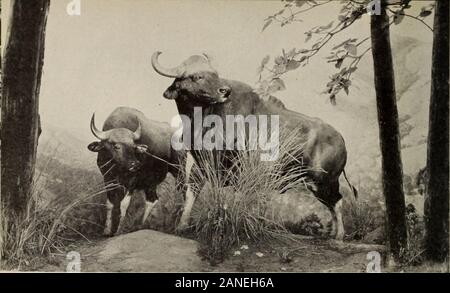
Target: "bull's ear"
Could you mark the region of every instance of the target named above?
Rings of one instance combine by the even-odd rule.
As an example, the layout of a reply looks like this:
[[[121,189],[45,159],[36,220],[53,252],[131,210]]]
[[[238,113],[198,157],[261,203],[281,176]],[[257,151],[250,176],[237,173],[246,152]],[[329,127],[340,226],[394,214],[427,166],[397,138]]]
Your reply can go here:
[[[178,98],[178,93],[177,89],[173,86],[170,86],[164,93],[163,95],[166,99],[173,100]]]
[[[136,151],[139,153],[146,153],[148,149],[148,146],[144,144],[140,144],[136,145]]]
[[[94,152],[98,152],[104,148],[104,145],[100,142],[94,142],[90,143],[87,147],[90,151]]]

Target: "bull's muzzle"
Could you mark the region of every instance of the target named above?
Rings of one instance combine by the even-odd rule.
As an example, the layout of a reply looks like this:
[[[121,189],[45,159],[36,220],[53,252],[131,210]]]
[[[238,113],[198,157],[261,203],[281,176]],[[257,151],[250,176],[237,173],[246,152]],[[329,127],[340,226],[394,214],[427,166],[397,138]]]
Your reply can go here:
[[[226,86],[221,86],[217,91],[218,95],[219,93],[219,98],[217,100],[218,103],[222,103],[227,101],[232,91],[230,87]]]
[[[135,172],[139,170],[142,165],[139,161],[134,161],[130,163],[129,166],[128,170],[131,172]]]

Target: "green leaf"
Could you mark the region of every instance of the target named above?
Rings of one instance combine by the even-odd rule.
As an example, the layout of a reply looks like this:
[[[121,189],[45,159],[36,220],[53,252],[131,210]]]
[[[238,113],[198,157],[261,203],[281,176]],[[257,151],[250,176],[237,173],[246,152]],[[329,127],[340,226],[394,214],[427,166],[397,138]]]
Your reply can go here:
[[[424,18],[432,14],[432,11],[428,10],[424,8],[422,8],[422,10],[419,15],[419,16]]]
[[[340,68],[344,60],[345,59],[341,58],[339,59],[338,59],[335,65],[336,68]]]
[[[296,0],[295,3],[297,7],[300,7],[304,5],[305,3],[306,5],[307,0]]]
[[[268,87],[268,93],[273,93],[278,91],[285,90],[286,88],[284,82],[279,78],[274,78],[270,83]]]
[[[289,60],[286,66],[286,70],[294,70],[298,68],[301,64],[301,62],[294,60]]]
[[[348,39],[343,42],[333,47],[332,50],[335,50],[345,45],[350,42],[351,42],[351,39]]]
[[[275,74],[282,74],[286,72],[286,64],[282,63],[284,64],[275,64],[272,69]]]
[[[321,26],[320,29],[322,30],[326,30],[332,27],[332,26],[334,22],[335,21],[331,21],[328,25]]]
[[[277,16],[283,14],[285,10],[286,9],[281,9],[281,10],[274,14],[273,16]]]
[[[348,43],[344,45],[344,47],[350,55],[355,56],[357,55],[357,46],[353,44]]]
[[[352,73],[356,71],[357,69],[357,67],[355,66],[350,68],[347,70],[347,73]]]
[[[398,25],[398,23],[399,25],[404,18],[404,14],[400,11],[402,10],[398,11],[397,12],[394,16],[394,24]]]
[[[307,42],[311,39],[312,35],[312,34],[313,33],[309,32],[304,33],[308,36],[306,37],[305,42]]]
[[[339,21],[342,22],[346,21],[347,20],[347,16],[345,15],[339,15],[338,18]]]
[[[333,106],[337,105],[336,104],[336,98],[335,94],[331,94],[333,95],[330,95],[330,101]]]
[[[274,61],[274,63],[278,65],[286,63],[285,62],[285,58],[282,56],[277,56]]]
[[[262,32],[272,23],[273,19],[274,18],[269,18],[265,23],[262,29]]]
[[[296,49],[294,48],[292,49],[286,54],[286,58],[293,58],[296,54]]]

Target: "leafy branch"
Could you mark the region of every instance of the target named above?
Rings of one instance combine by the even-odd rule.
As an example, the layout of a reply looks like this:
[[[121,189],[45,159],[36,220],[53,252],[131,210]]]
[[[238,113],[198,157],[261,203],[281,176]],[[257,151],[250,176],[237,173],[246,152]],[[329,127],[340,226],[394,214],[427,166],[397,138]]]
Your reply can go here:
[[[415,16],[408,14],[404,12],[405,9],[410,7],[410,5],[404,6],[397,10],[395,10],[388,8],[386,9],[394,15],[394,20],[395,24],[399,24],[403,19],[405,16],[416,20],[420,22],[424,25],[432,32],[433,32],[433,28],[424,21],[425,20],[423,19],[432,14],[432,11],[434,7],[434,3],[428,6],[422,7],[421,11],[418,16]]]
[[[263,59],[261,65],[258,70],[259,78],[259,84],[258,93],[264,95],[268,95],[285,88],[284,82],[279,78],[286,73],[308,64],[310,59],[314,56],[338,34],[345,30],[358,20],[366,11],[365,5],[356,4],[349,0],[341,11],[336,25],[333,21],[326,25],[322,26],[314,27],[305,33],[306,37],[305,42],[309,42],[315,34],[320,38],[308,49],[299,49],[294,48],[288,52],[282,51],[282,55],[278,56],[274,59],[274,64],[271,68],[267,67],[270,58],[267,56]],[[347,54],[356,57],[356,39],[350,39],[335,47],[343,47]],[[318,3],[314,1],[309,8],[301,10],[295,13],[289,12],[292,15],[297,15],[310,9],[332,2],[330,1]],[[268,78],[263,79],[263,72],[270,72]],[[301,1],[303,5],[312,1]],[[292,4],[290,1],[287,5]],[[299,3],[297,0],[295,3]]]
[[[287,52],[283,49],[281,54],[275,58],[271,67],[267,66],[271,56],[266,56],[262,61],[258,71],[259,78],[258,82],[259,86],[256,91],[261,95],[266,96],[285,89],[286,87],[281,77],[288,72],[307,65],[310,59],[315,55],[340,33],[352,25],[366,13],[369,1],[343,0],[337,23],[333,21],[326,25],[314,27],[305,33],[306,37],[305,44],[315,36],[319,37],[309,49],[298,49],[294,48]],[[361,60],[371,50],[370,46],[364,49],[358,50],[371,37],[367,37],[359,41],[355,38],[350,38],[333,47],[328,57],[326,57],[328,63],[333,63],[339,71],[331,76],[324,93],[328,93],[333,106],[336,102],[336,95],[343,89],[348,96],[352,73],[356,71]],[[331,2],[331,1],[318,2],[309,0],[289,0],[281,10],[265,19],[264,30],[273,22],[280,22],[281,26],[302,20],[297,18],[300,14]],[[405,10],[411,8],[409,0],[402,0],[398,2],[391,2],[386,5],[394,8],[384,7],[391,13],[389,25],[399,25],[405,16],[414,18],[424,23],[431,29],[422,19],[426,17],[432,13],[433,5],[425,6],[417,17],[407,14]],[[296,12],[293,7],[302,8]],[[343,66],[344,62],[349,64]],[[359,55],[358,51],[363,51]]]

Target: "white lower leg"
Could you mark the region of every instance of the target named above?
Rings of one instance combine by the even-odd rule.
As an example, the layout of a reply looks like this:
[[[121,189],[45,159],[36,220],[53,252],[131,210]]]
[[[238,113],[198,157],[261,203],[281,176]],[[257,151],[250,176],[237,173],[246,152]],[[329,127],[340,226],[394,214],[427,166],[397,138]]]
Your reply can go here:
[[[154,207],[158,201],[159,200],[157,200],[153,202],[147,201],[145,203],[145,207],[144,214],[142,219],[142,223],[143,225],[150,214]]]
[[[339,200],[336,204],[334,210],[335,210],[336,218],[336,239],[339,240],[343,240],[345,232],[344,229],[343,221],[342,216],[342,200]]]
[[[191,185],[189,183],[192,170],[195,161],[190,152],[187,152],[186,162],[185,167],[185,183],[187,187],[185,196],[185,200],[183,210],[180,221],[178,225],[177,230],[183,230],[187,228],[189,224],[189,221],[191,212],[195,199],[194,195],[191,189]]]
[[[182,230],[188,227],[189,223],[190,216],[193,205],[195,201],[195,198],[193,193],[191,190],[190,184],[188,184],[186,193],[185,197],[185,201],[183,209],[183,212],[178,226],[178,230]]]
[[[121,233],[123,228],[127,211],[128,208],[131,200],[131,196],[129,192],[128,191],[121,203],[120,204],[120,219],[118,228],[116,233]]]
[[[106,213],[106,217],[105,226],[103,234],[105,235],[109,235],[111,234],[112,220],[112,216],[113,204],[107,198],[106,207],[107,211]]]

